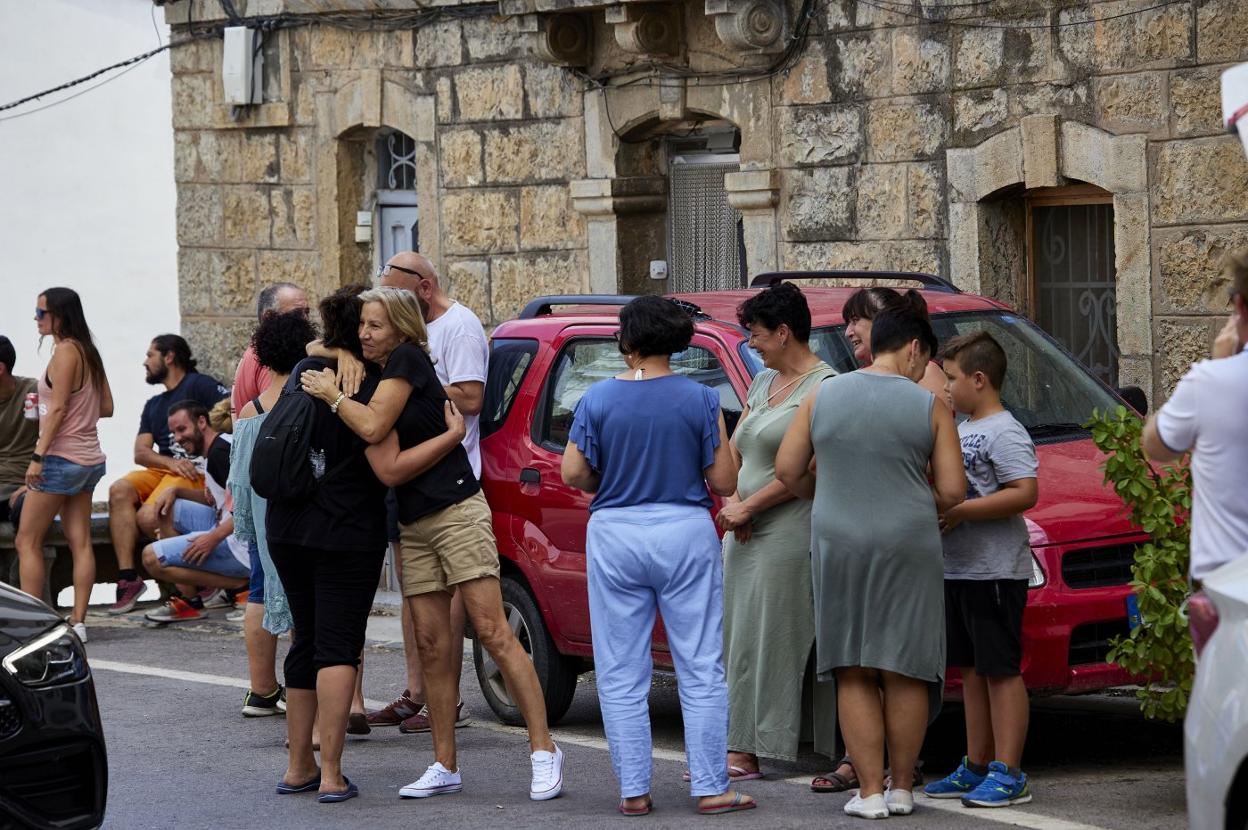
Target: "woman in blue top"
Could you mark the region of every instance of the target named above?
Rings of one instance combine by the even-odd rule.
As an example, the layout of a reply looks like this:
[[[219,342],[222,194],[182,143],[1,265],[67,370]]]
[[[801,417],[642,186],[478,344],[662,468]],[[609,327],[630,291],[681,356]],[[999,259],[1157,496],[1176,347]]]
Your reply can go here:
[[[594,494],[587,536],[587,571],[593,650],[601,708],[615,772],[621,784],[621,813],[638,815],[650,812],[651,742],[648,701],[652,670],[651,640],[657,608],[662,614],[678,678],[693,796],[701,813],[714,814],[756,807],[750,797],[730,791],[726,757],[728,697],[722,655],[723,582],[719,540],[709,510],[712,504],[707,488],[724,497],[735,491],[736,473],[716,392],[671,371],[671,355],[688,347],[693,335],[692,319],[680,307],[655,295],[632,300],[620,313],[619,347],[629,371],[591,387],[577,405],[561,473],[566,484]]]

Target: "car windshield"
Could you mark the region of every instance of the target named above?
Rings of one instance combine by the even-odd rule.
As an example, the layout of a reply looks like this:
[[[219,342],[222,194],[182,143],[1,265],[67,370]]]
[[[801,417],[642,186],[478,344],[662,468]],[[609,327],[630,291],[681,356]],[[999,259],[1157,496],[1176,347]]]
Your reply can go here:
[[[1008,370],[1002,394],[1003,403],[1036,439],[1081,433],[1083,424],[1092,416],[1093,410],[1110,411],[1122,403],[1054,341],[1025,318],[1006,312],[993,311],[934,315],[931,322],[941,343],[955,336],[986,330],[1001,344],[1007,354]],[[812,350],[839,372],[853,371],[856,365],[842,326],[813,328],[810,343]],[[752,376],[763,368],[759,355],[743,343],[741,349],[742,358]]]

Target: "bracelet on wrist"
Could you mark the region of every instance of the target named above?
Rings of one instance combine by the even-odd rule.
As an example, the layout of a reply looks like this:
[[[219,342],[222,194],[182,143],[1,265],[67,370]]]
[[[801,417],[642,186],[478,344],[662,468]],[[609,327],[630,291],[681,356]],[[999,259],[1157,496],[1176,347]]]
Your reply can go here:
[[[44,457],[40,454],[36,452],[32,452],[31,459],[32,463],[43,463]]]
[[[330,410],[332,414],[337,414],[339,406],[346,397],[345,393],[340,392],[334,402],[330,406]]]

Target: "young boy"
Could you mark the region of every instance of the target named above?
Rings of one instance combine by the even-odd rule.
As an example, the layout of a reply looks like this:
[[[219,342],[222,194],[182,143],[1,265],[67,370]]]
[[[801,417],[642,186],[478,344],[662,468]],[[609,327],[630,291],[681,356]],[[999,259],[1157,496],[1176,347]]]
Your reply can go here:
[[[952,338],[942,352],[947,389],[955,410],[970,417],[958,426],[968,485],[967,499],[940,517],[944,552],[948,665],[958,667],[962,675],[968,751],[957,771],[923,789],[927,797],[960,798],[966,807],[999,807],[1030,802],[1032,797],[1020,765],[1029,717],[1029,696],[1020,673],[1022,620],[1032,568],[1028,531],[1021,514],[1037,502],[1037,462],[1034,446],[1025,428],[1001,405],[1000,393],[1007,366],[1005,351],[986,331]]]

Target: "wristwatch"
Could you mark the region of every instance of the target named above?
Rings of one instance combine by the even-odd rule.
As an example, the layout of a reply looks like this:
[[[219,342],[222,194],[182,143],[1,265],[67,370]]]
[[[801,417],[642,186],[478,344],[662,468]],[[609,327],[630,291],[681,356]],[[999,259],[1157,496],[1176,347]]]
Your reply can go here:
[[[336,414],[341,403],[346,397],[345,393],[340,392],[333,404],[331,404],[330,409],[331,413]]]
[[[43,463],[44,457],[36,452],[32,452],[31,458],[32,462],[37,463]]]

